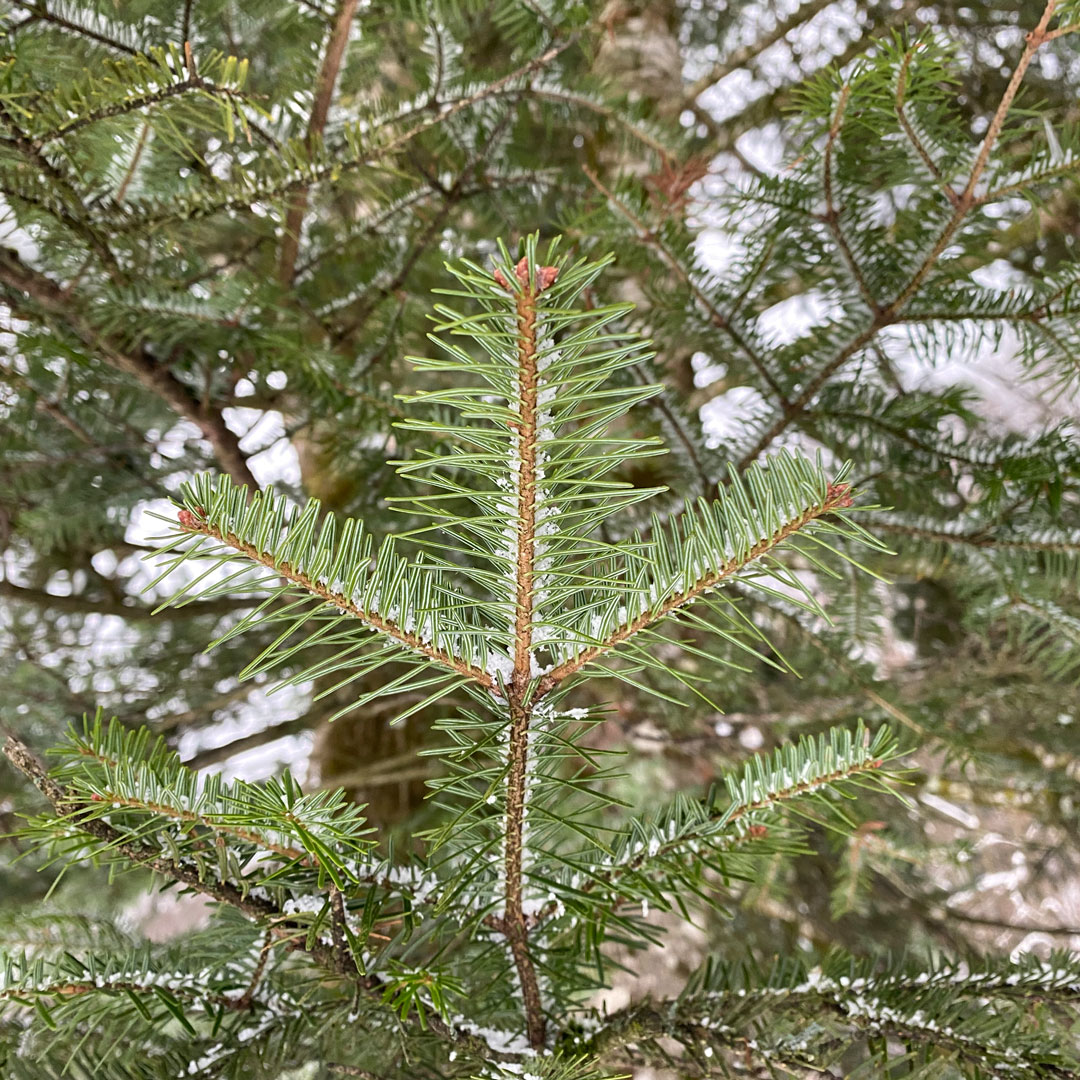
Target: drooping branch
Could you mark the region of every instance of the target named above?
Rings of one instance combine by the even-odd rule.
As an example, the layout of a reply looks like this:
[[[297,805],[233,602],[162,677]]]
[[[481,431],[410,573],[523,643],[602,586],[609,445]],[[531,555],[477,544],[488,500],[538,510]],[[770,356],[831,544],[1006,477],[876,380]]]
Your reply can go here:
[[[13,294],[9,301],[17,311],[31,306],[53,318],[110,366],[134,378],[145,388],[165,402],[174,412],[195,424],[213,448],[218,465],[239,485],[247,486],[249,493],[257,491],[259,486],[239,445],[240,438],[229,429],[221,412],[207,405],[165,365],[158,362],[143,350],[134,350],[121,345],[100,332],[79,312],[76,300],[50,277],[31,268],[13,250],[2,250],[0,254],[0,282]]]

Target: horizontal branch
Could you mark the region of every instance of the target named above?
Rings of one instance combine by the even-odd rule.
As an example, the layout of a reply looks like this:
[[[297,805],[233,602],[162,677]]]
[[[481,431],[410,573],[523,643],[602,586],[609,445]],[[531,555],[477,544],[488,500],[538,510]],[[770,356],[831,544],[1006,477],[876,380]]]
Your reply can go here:
[[[75,118],[68,123],[34,138],[34,142],[39,148],[102,120],[118,117],[167,100],[194,90],[213,96],[217,95],[230,100],[245,101],[244,95],[233,87],[208,82],[194,73],[184,80],[130,99],[110,105]]]
[[[643,848],[626,863],[607,866],[580,887],[580,892],[589,894],[604,886],[615,886],[623,876],[644,870],[647,864],[656,864],[665,856],[676,855],[684,846],[707,839],[705,828],[720,823],[725,827],[735,827],[752,814],[781,809],[784,805],[829,785],[840,784],[860,776],[879,774],[885,761],[867,754],[865,758],[851,762],[828,773],[819,774],[766,793],[754,800],[714,808],[701,822],[701,831],[696,834],[687,833],[653,848]],[[725,837],[729,851],[741,844],[760,837],[751,827]],[[559,910],[559,904],[551,902],[535,916],[537,922],[544,921]]]

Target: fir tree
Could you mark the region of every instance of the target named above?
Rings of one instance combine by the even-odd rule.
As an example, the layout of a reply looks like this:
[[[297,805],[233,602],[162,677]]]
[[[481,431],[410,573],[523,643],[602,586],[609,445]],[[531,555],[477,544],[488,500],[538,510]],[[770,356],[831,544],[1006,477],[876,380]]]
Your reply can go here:
[[[205,475],[184,487],[176,528],[163,549],[165,575],[189,570],[174,605],[252,592],[260,603],[225,635],[270,627],[274,641],[251,662],[250,672],[331,643],[293,678],[324,674],[352,683],[371,670],[401,669],[357,700],[420,691],[425,704],[462,692],[466,703],[438,720],[440,772],[432,787],[441,820],[404,859],[380,850],[360,811],[339,792],[304,794],[289,775],[263,784],[201,780],[160,743],[99,718],[73,734],[50,773],[13,737],[4,750],[53,806],[28,832],[51,857],[147,868],[247,917],[243,928],[227,916],[177,949],[27,955],[8,959],[4,981],[13,1069],[84,1059],[96,1075],[267,1075],[333,1054],[346,1074],[586,1077],[613,1062],[672,1062],[671,1039],[694,1075],[728,1070],[744,1054],[768,1067],[822,1069],[853,1051],[866,1063],[896,1060],[895,1046],[928,1071],[950,1066],[968,1075],[1066,1076],[1076,1048],[1057,1006],[1074,1000],[1080,968],[1066,957],[976,969],[910,961],[865,967],[835,956],[814,972],[787,960],[767,972],[709,963],[678,997],[604,1016],[588,1003],[604,982],[611,943],[642,946],[657,938],[649,913],[721,904],[734,882],[753,879],[767,859],[805,844],[804,820],[855,830],[845,798],[884,786],[898,749],[889,731],[837,730],[756,758],[702,800],[680,798],[654,812],[629,816],[608,793],[616,769],[589,744],[605,710],[575,705],[575,691],[594,667],[656,693],[640,676],[657,672],[698,694],[712,688],[675,662],[689,630],[765,659],[766,640],[742,610],[741,594],[781,595],[800,612],[825,614],[796,567],[833,575],[862,548],[873,558],[886,550],[854,520],[857,505],[849,483],[803,456],[781,452],[730,476],[714,500],[700,499],[611,543],[600,531],[655,494],[612,475],[661,448],[621,429],[627,413],[661,391],[624,376],[648,357],[644,342],[619,329],[628,305],[580,306],[605,263],[539,257],[532,237],[516,265],[505,250],[493,273],[467,261],[455,270],[457,307],[437,305],[436,357],[415,362],[448,376],[446,386],[412,397],[430,416],[402,421],[434,442],[397,468],[423,485],[405,504],[430,524],[376,543],[362,523]],[[104,1032],[126,1030],[126,1055],[119,1060]],[[10,1017],[35,1007],[43,1031]]]
[[[16,343],[6,367],[2,527],[12,574],[2,582],[6,624],[4,719],[24,740],[47,745],[70,715],[123,711],[121,727],[93,725],[64,750],[51,781],[17,740],[12,753],[63,809],[68,825],[40,824],[74,864],[55,895],[84,914],[105,891],[85,856],[97,851],[118,867],[158,860],[183,885],[211,885],[252,924],[222,912],[180,948],[148,948],[107,918],[10,917],[6,1068],[21,1075],[272,1075],[315,1061],[373,1075],[606,1074],[642,1060],[690,1075],[723,1069],[1072,1075],[1076,1043],[1064,1035],[1076,965],[1067,958],[993,960],[1035,928],[1071,941],[1067,908],[1058,924],[982,911],[970,899],[988,863],[970,841],[991,815],[1009,814],[1032,878],[1067,873],[1076,827],[1077,459],[1071,423],[1064,422],[1076,379],[1072,4],[1004,12],[980,6],[937,12],[940,29],[891,37],[912,9],[872,3],[836,66],[798,89],[789,76],[719,123],[702,103],[734,71],[766,79],[775,52],[830,12],[812,0],[773,24],[746,11],[615,6],[432,5],[402,24],[399,11],[348,4],[19,5],[6,24],[0,180],[18,231],[0,263]],[[504,318],[522,286],[506,253],[490,277],[491,235],[558,221],[580,253],[618,259],[578,300],[582,334],[612,295],[611,341],[562,401],[593,385],[607,480],[586,471],[566,481],[572,501],[532,591],[559,612],[539,628],[538,667],[599,647],[620,593],[670,588],[678,559],[699,559],[702,531],[769,506],[770,482],[837,503],[816,527],[865,527],[895,554],[798,529],[761,574],[732,573],[707,608],[674,606],[675,620],[647,627],[574,673],[566,705],[585,714],[529,718],[541,786],[519,872],[537,883],[507,896],[508,721],[465,672],[372,636],[315,599],[279,593],[280,558],[333,583],[314,555],[375,552],[355,526],[334,542],[320,510],[361,516],[376,535],[402,535],[370,571],[436,624],[464,660],[513,697],[516,599],[498,591],[514,562],[512,497],[495,487],[510,436],[477,435],[508,420],[474,401],[477,416],[459,416],[469,373],[505,336],[465,337],[457,358],[409,368],[443,256],[470,255],[462,326],[477,328],[473,304]],[[180,604],[155,614],[123,528],[146,500],[211,465],[253,493],[252,443],[238,436],[235,409],[281,409],[285,433],[300,448],[301,478],[248,505],[228,484],[186,488],[185,537],[217,523],[252,524],[261,554],[275,554],[264,575],[196,583]],[[342,782],[414,806],[426,777],[439,793],[420,813],[428,832],[422,854],[409,832],[366,831],[395,812],[373,804],[367,825],[341,795],[306,793],[290,778],[262,785],[208,783],[183,770],[173,751],[184,728],[217,722],[271,680],[296,688],[301,709],[275,708],[272,723],[184,756],[193,767],[337,716],[362,734]],[[640,1000],[610,1017],[588,1013],[595,988],[651,961],[650,942],[693,915],[713,956],[673,1004]],[[1050,419],[1003,425],[957,376],[916,384],[912,357],[921,364],[1000,348],[1020,355],[1011,402],[1026,394]],[[758,818],[739,808],[782,791],[785,772],[836,760],[881,766],[860,794],[859,818],[837,818],[832,786],[798,830],[795,799]],[[890,744],[864,746],[857,721],[899,725],[914,802],[905,810],[875,782],[888,772]],[[716,768],[735,776],[730,794],[679,803],[638,820],[622,804],[655,801],[657,758],[665,778],[701,794]],[[650,62],[681,40],[720,56],[688,82]],[[703,220],[741,255],[716,273],[705,272],[694,247]],[[735,140],[773,124],[783,169],[760,169]],[[566,896],[574,874],[620,858],[618,879]],[[826,739],[737,771],[756,734],[769,748]],[[521,1055],[541,1021],[563,1065]],[[145,1057],[106,1058],[111,1037],[138,1030]],[[574,291],[569,269],[537,295],[538,310]],[[276,523],[298,526],[291,548],[262,552]],[[967,822],[968,836],[929,831],[943,810]],[[834,543],[888,581],[805,544]],[[122,619],[122,646],[93,652],[87,646]],[[5,869],[5,892],[18,896],[33,876]],[[174,745],[152,747],[139,732],[148,718]],[[513,1034],[506,1061],[490,1048],[493,1031]],[[426,494],[409,496],[395,478],[426,480]],[[701,420],[728,406],[721,437]],[[194,655],[211,636],[222,641],[208,663]],[[804,329],[776,336],[779,311]],[[401,473],[379,467],[385,453],[402,458]]]

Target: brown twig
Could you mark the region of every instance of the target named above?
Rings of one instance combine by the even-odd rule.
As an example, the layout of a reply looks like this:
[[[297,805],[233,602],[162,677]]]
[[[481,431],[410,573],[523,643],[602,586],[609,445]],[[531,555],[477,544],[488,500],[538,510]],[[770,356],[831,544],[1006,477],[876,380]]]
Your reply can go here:
[[[509,688],[510,731],[509,735],[505,827],[505,907],[503,926],[520,980],[529,1041],[534,1050],[544,1047],[546,1026],[537,977],[527,944],[528,927],[523,908],[523,845],[528,777],[529,729],[532,709],[527,700],[531,674],[535,578],[538,446],[537,418],[539,386],[537,355],[537,300],[534,268],[527,265],[527,277],[517,298],[518,380],[517,420],[512,426],[518,452],[514,637],[514,665]]]
[[[273,942],[273,930],[267,930],[258,960],[248,984],[241,996],[234,1001],[233,1008],[244,1009],[250,1008],[258,984],[262,977],[269,959]]]
[[[315,96],[304,142],[310,152],[322,134],[325,127],[338,76],[349,38],[352,23],[359,0],[341,0],[316,82]],[[294,275],[304,214],[307,206],[309,187],[301,186],[294,190],[286,216],[277,277],[285,287],[291,285]]]

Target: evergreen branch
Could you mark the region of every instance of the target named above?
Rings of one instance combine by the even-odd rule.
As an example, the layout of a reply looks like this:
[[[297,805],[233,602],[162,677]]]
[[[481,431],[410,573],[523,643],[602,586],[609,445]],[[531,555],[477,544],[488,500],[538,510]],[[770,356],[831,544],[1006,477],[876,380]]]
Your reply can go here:
[[[41,175],[51,180],[62,199],[62,207],[57,207],[44,200],[40,204],[45,211],[54,215],[85,241],[90,249],[96,253],[113,277],[118,273],[118,264],[107,237],[77,211],[83,209],[83,200],[72,182],[64,173],[44,152],[41,146],[27,134],[6,105],[0,103],[0,118],[13,134],[9,141],[28,162],[37,167]],[[15,197],[22,197],[16,191]]]
[[[5,249],[0,252],[0,281],[13,292],[29,299],[33,305],[65,326],[74,336],[111,366],[135,379],[138,383],[164,401],[179,415],[193,422],[212,446],[219,466],[239,484],[247,486],[250,493],[258,490],[258,484],[239,445],[239,438],[228,428],[221,413],[208,407],[164,365],[157,362],[146,353],[126,349],[99,332],[78,310],[72,296],[46,275],[32,269],[13,250]],[[27,310],[26,300],[13,297],[9,301],[17,311]]]
[[[826,139],[823,155],[823,185],[826,208],[823,219],[835,242],[845,265],[854,280],[863,299],[872,312],[878,313],[880,306],[855,258],[842,227],[835,201],[833,171],[833,156],[836,143],[840,134],[851,90],[850,84],[845,84],[841,89]]]
[[[588,878],[576,892],[546,906],[535,917],[538,924],[558,914],[564,904],[580,907],[585,897],[602,897],[607,908],[612,911],[622,904],[658,898],[663,888],[678,896],[683,889],[692,889],[714,856],[722,858],[754,845],[769,852],[770,830],[790,804],[813,798],[829,813],[828,795],[842,794],[869,782],[881,787],[889,777],[883,766],[898,754],[896,742],[886,727],[871,736],[860,722],[854,733],[840,728],[778,748],[771,758],[757,755],[740,770],[729,774],[700,802],[679,801],[655,815],[634,820],[607,843],[610,853],[599,870],[587,870]],[[727,791],[727,802],[720,801],[719,790]]]
[[[286,560],[227,529],[208,521],[198,511],[182,510],[180,519],[184,533],[201,535],[215,540],[254,563],[272,569],[275,575],[335,609],[352,617],[369,629],[454,673],[470,680],[497,696],[501,693],[493,677],[486,671],[446,650],[438,648],[413,631],[407,630],[370,607],[363,607],[353,599]],[[262,508],[270,519],[277,512],[271,496],[256,507],[256,514]]]
[[[568,104],[593,113],[601,117],[606,121],[618,124],[636,140],[656,153],[662,160],[669,159],[676,152],[673,147],[663,142],[640,125],[631,121],[620,110],[593,99],[586,94],[574,93],[555,87],[533,86],[524,91],[527,97],[542,101],[549,101]]]
[[[51,805],[60,819],[68,820],[75,829],[92,837],[133,864],[154,871],[195,891],[234,908],[252,920],[281,920],[274,924],[274,934],[295,941],[284,912],[269,900],[244,893],[231,882],[205,876],[193,866],[164,857],[158,849],[141,840],[132,838],[99,817],[84,817],[83,812],[94,804],[77,800],[49,775],[44,766],[27,746],[12,736],[7,736],[2,750],[8,761],[32,783]],[[293,945],[324,961],[324,966],[334,970],[329,950],[319,945]]]
[[[351,28],[359,0],[341,0],[317,77],[313,107],[309,117],[305,141],[309,151],[321,137],[327,120],[338,76],[350,35]],[[293,189],[286,216],[278,269],[279,280],[286,286],[292,284],[299,248],[301,231],[309,190],[305,185]]]
[[[937,165],[919,137],[906,111],[905,104],[910,66],[916,50],[912,48],[905,51],[898,73],[895,95],[895,109],[901,128],[924,166],[941,189],[954,208],[959,204],[959,195],[945,179]]]
[[[1075,959],[1060,953],[1044,962],[1030,956],[975,965],[935,962],[915,967],[907,957],[888,962],[884,971],[836,952],[821,967],[808,971],[798,963],[778,960],[768,971],[710,960],[677,1000],[634,1004],[605,1018],[591,1045],[594,1052],[605,1053],[631,1042],[648,1045],[663,1037],[673,1038],[699,1057],[702,1046],[751,1050],[766,1063],[786,1063],[819,1070],[823,1051],[831,1055],[839,1048],[881,1034],[924,1049],[939,1060],[958,1059],[976,1068],[1001,1069],[1004,1076],[1071,1078],[1077,1075],[1064,1055],[1044,1050],[1035,1014],[1020,1012],[1040,1001],[1076,1002],[1080,989]]]
[[[243,892],[229,881],[207,874],[195,864],[162,856],[160,849],[114,826],[101,817],[89,816],[87,812],[95,810],[95,803],[75,797],[51,776],[37,757],[20,740],[8,735],[3,746],[3,754],[13,766],[27,777],[52,806],[59,819],[102,844],[104,849],[121,857],[132,864],[151,870],[192,890],[235,909],[249,919],[267,927],[267,932],[291,950],[304,953],[327,971],[347,979],[368,999],[381,1004],[386,1001],[386,983],[377,975],[359,973],[350,950],[343,952],[308,933],[302,922],[284,908],[261,896]],[[494,1048],[483,1038],[465,1029],[449,1025],[438,1015],[428,1015],[425,1028],[452,1046],[481,1060],[514,1061],[517,1055]]]
[[[1039,23],[1025,38],[1025,46],[987,130],[964,187],[957,198],[954,210],[929,251],[888,304],[876,308],[869,324],[846,343],[807,382],[785,410],[759,437],[753,446],[740,458],[739,469],[744,469],[759,457],[805,410],[828,380],[854,355],[876,338],[879,331],[898,320],[907,304],[916,296],[971,210],[978,204],[977,188],[1024,76],[1037,50],[1047,39],[1047,26],[1054,13],[1057,0],[1048,0]]]
[[[288,172],[269,177],[265,182],[249,181],[243,194],[232,193],[220,200],[204,200],[184,207],[179,213],[174,205],[141,216],[129,214],[114,226],[117,231],[155,227],[179,220],[186,221],[224,211],[249,210],[252,204],[289,195],[301,189],[309,189],[318,182],[364,168],[373,168],[391,158],[421,135],[474,106],[507,93],[518,94],[523,91],[513,85],[543,69],[578,40],[579,34],[575,33],[506,75],[452,101],[443,102],[436,111],[399,134],[390,137],[380,145],[366,138],[362,144],[349,146],[331,154],[313,154],[307,162],[301,160],[296,147],[292,148],[293,161]]]
[[[136,96],[122,102],[113,104],[77,117],[66,124],[37,135],[34,140],[39,147],[44,147],[103,120],[114,119],[195,91],[213,97],[220,97],[230,102],[246,100],[234,85],[210,83],[197,73],[190,74],[184,79],[159,89]]]
[[[777,18],[771,29],[756,36],[753,41],[736,49],[724,60],[714,65],[709,71],[694,82],[684,94],[684,104],[688,108],[707,90],[734,72],[746,67],[751,61],[795,30],[811,20],[831,4],[833,0],[805,0],[785,18]]]
[[[113,50],[132,56],[139,56],[141,51],[116,38],[67,18],[55,11],[50,11],[44,0],[14,0],[18,7],[28,12],[31,19],[47,23],[72,32]]]
[[[594,171],[587,166],[583,166],[583,172],[611,206],[634,227],[640,239],[657,252],[664,262],[682,281],[714,327],[726,335],[738,349],[744,353],[762,380],[786,412],[789,406],[784,392],[746,336],[733,323],[731,319],[717,308],[698,285],[679,259],[671,252],[657,233],[651,229],[602,182]]]
[[[486,143],[473,152],[450,187],[442,190],[442,200],[438,210],[426,225],[391,279],[381,284],[373,292],[362,295],[358,310],[347,323],[334,329],[334,340],[338,343],[344,342],[361,330],[382,301],[395,294],[407,280],[417,262],[441,233],[455,207],[468,193],[467,185],[494,150],[512,119],[512,111],[508,110],[495,127]]]
[[[101,981],[99,977],[80,980],[68,977],[45,982],[36,979],[32,985],[0,985],[0,1001],[13,1001],[31,1008],[40,999],[58,998],[66,1002],[87,994],[121,995],[138,994],[152,997],[162,989],[161,983],[119,979]],[[248,1012],[254,1003],[251,999],[243,1001],[226,994],[208,993],[203,986],[180,987],[171,985],[167,987],[169,995],[195,1003],[205,1003],[231,1011]]]
[[[822,499],[808,506],[775,529],[771,534],[746,547],[735,556],[725,560],[684,587],[673,590],[659,605],[647,608],[632,620],[617,627],[604,641],[588,647],[542,676],[537,684],[535,694],[537,698],[552,691],[563,681],[587,665],[695,600],[745,569],[757,560],[770,553],[807,526],[826,515],[851,506],[851,496],[847,484],[836,484],[830,486]]]
[[[1048,0],[1037,26],[1025,36],[1025,45],[988,127],[965,184],[958,196],[953,213],[930,251],[908,281],[888,307],[891,314],[899,313],[915,295],[946,249],[968,213],[977,204],[976,191],[1026,72],[1037,51],[1047,41],[1047,27],[1055,12],[1057,0]]]
[[[971,533],[943,528],[933,528],[920,524],[891,519],[885,515],[874,517],[874,526],[882,531],[940,543],[964,545],[979,548],[1080,555],[1080,535],[1072,534],[1014,537],[996,535],[988,530]]]

